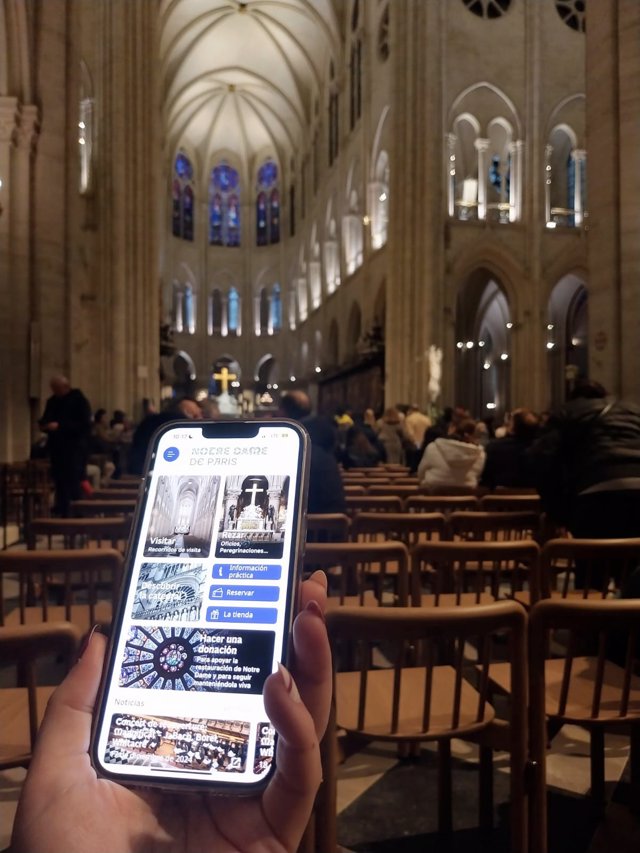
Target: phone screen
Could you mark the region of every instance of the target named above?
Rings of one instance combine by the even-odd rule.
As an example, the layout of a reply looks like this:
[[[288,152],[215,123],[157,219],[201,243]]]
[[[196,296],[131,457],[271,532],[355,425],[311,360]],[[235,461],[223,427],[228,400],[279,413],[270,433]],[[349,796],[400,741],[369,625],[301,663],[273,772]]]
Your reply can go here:
[[[302,538],[306,492],[306,432],[295,423],[284,421],[172,423],[157,435],[148,462],[143,501],[136,519],[124,586],[94,727],[92,757],[100,773],[132,783],[217,785],[226,791],[249,791],[265,782],[274,763],[275,733],[265,713],[262,695],[265,679],[285,657],[297,585],[296,559]]]

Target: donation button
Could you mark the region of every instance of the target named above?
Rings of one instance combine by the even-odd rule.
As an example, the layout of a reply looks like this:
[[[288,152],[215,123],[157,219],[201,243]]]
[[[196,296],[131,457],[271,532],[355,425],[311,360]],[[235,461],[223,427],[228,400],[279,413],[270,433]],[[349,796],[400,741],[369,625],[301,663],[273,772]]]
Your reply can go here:
[[[207,622],[223,622],[239,624],[275,624],[277,620],[278,612],[276,608],[251,607],[236,607],[232,605],[219,604],[221,605],[213,607],[208,607],[206,618]]]

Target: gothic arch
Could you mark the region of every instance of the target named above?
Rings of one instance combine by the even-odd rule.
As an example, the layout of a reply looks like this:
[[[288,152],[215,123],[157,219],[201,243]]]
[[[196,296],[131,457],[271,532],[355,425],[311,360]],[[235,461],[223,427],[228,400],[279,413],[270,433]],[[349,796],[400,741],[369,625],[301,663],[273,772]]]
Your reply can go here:
[[[523,271],[516,258],[500,244],[484,237],[458,255],[451,268],[445,301],[445,306],[453,311],[460,291],[465,285],[470,275],[478,268],[484,268],[499,280],[511,307],[511,312],[514,317],[518,316],[519,295],[514,283],[523,279]]]
[[[501,114],[502,110],[496,109],[495,98],[510,111],[510,121],[514,126],[517,138],[522,138],[522,129],[517,109],[513,101],[498,87],[487,81],[481,81],[466,88],[454,99],[449,110],[447,126],[451,127],[459,112],[466,112],[466,109],[462,108],[463,102],[468,104],[473,101],[476,105],[473,112],[476,116],[483,111],[481,106],[484,106],[485,115],[480,117],[480,127],[486,128],[488,122],[496,116]],[[482,96],[489,94],[489,100],[495,103],[482,105],[478,101],[478,95]]]
[[[24,105],[33,103],[32,58],[30,49],[32,24],[27,0],[2,0],[0,7],[0,95],[16,96]]]
[[[376,129],[371,150],[370,173],[370,180],[376,181],[376,165],[380,151],[387,148],[387,145],[383,144],[383,131],[386,136],[386,123],[390,109],[390,105],[385,105],[381,113]]]

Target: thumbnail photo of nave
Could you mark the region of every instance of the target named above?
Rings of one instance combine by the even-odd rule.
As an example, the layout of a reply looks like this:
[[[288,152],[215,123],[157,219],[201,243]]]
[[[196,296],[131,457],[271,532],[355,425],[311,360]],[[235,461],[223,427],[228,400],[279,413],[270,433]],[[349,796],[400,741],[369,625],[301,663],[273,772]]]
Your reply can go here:
[[[9,850],[14,817],[46,702],[96,622],[109,634],[146,453],[154,427],[171,419],[247,420],[287,416],[305,422],[311,437],[311,485],[304,572],[322,569],[328,581],[327,619],[335,672],[333,712],[320,748],[324,778],[299,853],[412,853],[419,850],[507,853],[625,853],[640,846],[640,644],[640,334],[640,3],[636,0],[0,0],[0,454],[0,850]],[[213,515],[236,536],[238,506],[215,480],[206,513],[164,532],[200,547],[206,599]],[[262,538],[280,536],[291,514],[282,489],[270,495],[259,521]],[[182,547],[147,563],[188,571],[189,552]],[[185,606],[181,630],[203,628]],[[195,495],[207,485],[195,474],[188,482]],[[171,624],[156,613],[154,631]]]

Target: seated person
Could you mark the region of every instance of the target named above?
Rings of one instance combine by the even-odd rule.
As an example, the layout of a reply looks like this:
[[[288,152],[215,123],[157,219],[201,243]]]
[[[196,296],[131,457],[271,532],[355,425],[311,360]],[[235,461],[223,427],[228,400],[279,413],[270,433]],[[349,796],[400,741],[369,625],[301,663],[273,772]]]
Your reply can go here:
[[[418,475],[421,485],[427,487],[450,486],[462,486],[476,489],[485,461],[485,450],[476,443],[476,422],[470,419],[452,425],[447,436],[437,438],[427,446],[418,467]]]

